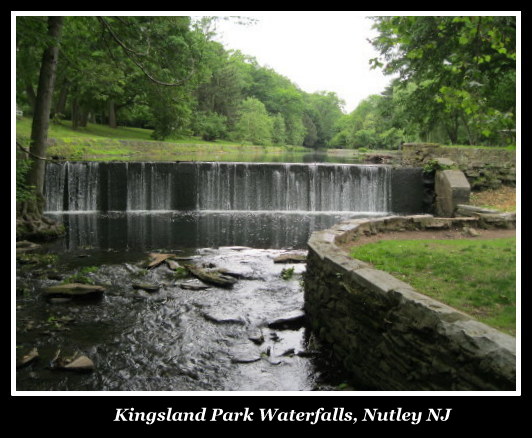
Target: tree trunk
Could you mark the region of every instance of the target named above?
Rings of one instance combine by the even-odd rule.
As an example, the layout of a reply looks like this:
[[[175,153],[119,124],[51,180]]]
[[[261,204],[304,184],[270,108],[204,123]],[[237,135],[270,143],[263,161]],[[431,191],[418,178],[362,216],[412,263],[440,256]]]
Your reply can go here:
[[[72,129],[76,130],[79,126],[79,110],[80,112],[79,102],[77,98],[74,98],[72,102],[71,118],[72,124]]]
[[[468,123],[467,119],[463,113],[462,115],[462,120],[465,127],[468,135],[468,139],[469,145],[475,145],[475,140],[471,129]]]
[[[115,103],[113,99],[109,100],[109,126],[112,128],[117,128],[116,116]]]
[[[459,125],[458,116],[452,117],[454,116],[451,116],[448,121],[444,121],[444,126],[446,130],[448,136],[451,142],[451,144],[457,144],[458,142],[458,131]]]
[[[32,126],[30,149],[31,154],[44,158],[47,148],[47,139],[51,105],[55,79],[55,74],[59,49],[58,44],[63,21],[63,17],[49,17],[48,22],[48,35],[53,42],[45,49],[42,60]],[[44,161],[40,160],[33,160],[32,166],[28,173],[27,184],[35,187],[38,195],[42,195],[44,179]]]
[[[44,157],[47,149],[47,139],[51,105],[55,79],[55,73],[58,57],[60,35],[64,17],[48,17],[48,37],[51,43],[44,51],[42,59],[34,112],[30,144],[31,157]],[[34,187],[35,195],[34,199],[23,202],[18,212],[21,217],[17,219],[17,238],[25,236],[32,236],[41,234],[42,238],[49,237],[61,233],[62,226],[42,216],[44,204],[43,191],[44,182],[45,160],[33,158],[31,167],[26,176],[26,186]]]
[[[68,98],[69,85],[68,81],[64,81],[55,107],[54,114],[54,115],[59,114],[64,115],[64,109],[65,111],[67,96]]]
[[[31,84],[27,84],[26,87],[26,93],[28,100],[29,103],[32,109],[32,113],[34,112],[35,108],[36,97],[34,89],[32,85]]]
[[[86,127],[87,125],[89,113],[88,109],[81,107],[79,114],[79,127]]]

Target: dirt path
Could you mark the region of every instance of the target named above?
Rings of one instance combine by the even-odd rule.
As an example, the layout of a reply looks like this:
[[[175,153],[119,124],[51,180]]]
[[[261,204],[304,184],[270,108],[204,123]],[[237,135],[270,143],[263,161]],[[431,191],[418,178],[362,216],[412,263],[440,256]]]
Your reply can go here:
[[[380,233],[376,235],[364,236],[359,236],[356,241],[338,245],[344,251],[349,252],[352,247],[374,242],[381,240],[432,240],[463,239],[476,240],[483,239],[506,238],[515,237],[516,233],[515,229],[493,229],[489,230],[479,229],[474,230],[480,234],[473,238],[461,229],[451,229],[449,230],[412,231],[399,231]]]

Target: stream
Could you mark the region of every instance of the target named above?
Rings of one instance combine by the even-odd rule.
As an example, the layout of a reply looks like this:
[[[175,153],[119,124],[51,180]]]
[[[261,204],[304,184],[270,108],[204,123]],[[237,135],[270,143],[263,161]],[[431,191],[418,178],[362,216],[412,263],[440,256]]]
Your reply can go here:
[[[38,349],[38,359],[17,370],[16,391],[331,391],[343,381],[328,370],[326,357],[305,327],[302,284],[305,263],[274,263],[274,258],[287,253],[306,254],[305,243],[311,231],[339,221],[343,215],[216,214],[215,215],[167,214],[72,214],[59,216],[70,228],[66,237],[43,247],[40,253],[56,255],[45,264],[19,263],[17,267],[17,354],[19,358],[34,348]],[[238,279],[232,288],[210,287],[200,290],[186,290],[187,285],[202,283],[190,276],[181,279],[165,262],[150,270],[145,268],[149,252],[175,254],[181,266],[191,263],[199,267],[228,269]],[[103,298],[93,300],[52,300],[44,298],[43,289],[66,281],[80,272],[90,281],[106,288]],[[69,357],[81,354],[89,357],[96,367],[92,372],[83,373],[54,369],[51,364],[56,356]],[[155,293],[132,287],[138,282],[161,286]],[[281,276],[284,269],[289,275]]]

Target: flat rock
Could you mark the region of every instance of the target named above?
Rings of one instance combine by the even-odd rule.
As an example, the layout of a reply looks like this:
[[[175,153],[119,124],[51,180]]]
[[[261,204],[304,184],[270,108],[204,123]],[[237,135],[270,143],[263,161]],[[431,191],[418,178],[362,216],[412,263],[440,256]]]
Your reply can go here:
[[[170,269],[175,271],[176,270],[180,268],[180,267],[179,263],[174,260],[166,259],[165,262]]]
[[[23,241],[17,241],[16,244],[16,252],[17,254],[29,252],[41,248],[41,245],[25,240]]]
[[[280,317],[269,323],[268,327],[272,329],[287,330],[297,330],[304,326],[306,319],[305,313],[301,310],[296,310]]]
[[[25,355],[18,361],[16,365],[17,369],[20,368],[24,367],[28,365],[39,357],[38,349],[34,347],[29,353]]]
[[[231,362],[236,364],[240,364],[253,363],[261,360],[261,356],[249,355],[251,356],[238,355],[240,356],[235,356],[231,357]]]
[[[60,304],[69,302],[73,301],[71,297],[52,297],[48,299],[49,302],[53,304]]]
[[[228,276],[233,277],[237,279],[254,280],[259,279],[253,274],[255,273],[251,271],[249,272],[236,272],[236,271],[224,268],[217,268],[216,271],[225,276]]]
[[[219,287],[228,288],[232,287],[236,282],[235,278],[221,274],[215,270],[211,270],[200,268],[196,266],[190,265],[185,265],[185,267],[191,274],[199,279],[205,283],[212,284]]]
[[[178,256],[174,257],[174,260],[181,261],[183,261],[196,260],[201,258],[201,256],[196,255],[193,255],[189,256]]]
[[[148,264],[147,269],[152,269],[158,266],[165,261],[170,258],[174,258],[175,256],[174,254],[154,253],[149,253],[148,255],[152,261]]]
[[[188,282],[183,282],[177,283],[178,286],[183,289],[188,290],[192,290],[196,291],[209,289],[211,287],[199,281],[186,281]]]
[[[68,297],[74,298],[89,297],[101,297],[105,291],[105,288],[103,286],[78,283],[71,283],[67,284],[62,284],[48,287],[42,290],[46,298]]]
[[[230,324],[245,325],[246,323],[242,317],[238,316],[229,315],[218,313],[214,309],[209,311],[205,311],[201,312],[202,316],[207,320],[213,322],[217,324]]]
[[[274,263],[305,263],[307,258],[305,254],[297,253],[286,253],[288,254],[283,254],[273,259]]]
[[[143,290],[147,292],[155,292],[159,290],[160,289],[160,285],[152,283],[133,283],[132,286],[135,289],[139,289]]]
[[[81,355],[68,364],[62,367],[62,369],[70,371],[83,372],[89,372],[94,370],[95,366],[92,360],[86,356]]]

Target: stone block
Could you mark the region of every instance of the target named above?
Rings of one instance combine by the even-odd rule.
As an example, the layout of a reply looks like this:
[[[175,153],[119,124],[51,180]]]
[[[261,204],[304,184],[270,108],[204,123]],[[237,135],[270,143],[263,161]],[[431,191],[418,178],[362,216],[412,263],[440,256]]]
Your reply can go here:
[[[436,163],[443,167],[446,166],[453,166],[457,164],[449,158],[441,157],[437,157],[432,160],[438,162]]]
[[[409,288],[408,284],[399,280],[386,272],[369,268],[362,268],[350,273],[351,279],[360,285],[380,295],[385,296],[390,291],[402,288]]]
[[[475,206],[462,204],[458,204],[455,213],[456,216],[464,217],[468,217],[475,216],[479,213],[497,213],[497,211],[483,208]]]
[[[463,172],[459,170],[441,170],[436,172],[435,183],[436,205],[436,215],[444,217],[453,217],[455,211],[458,204],[468,204],[471,190],[471,187]]]

